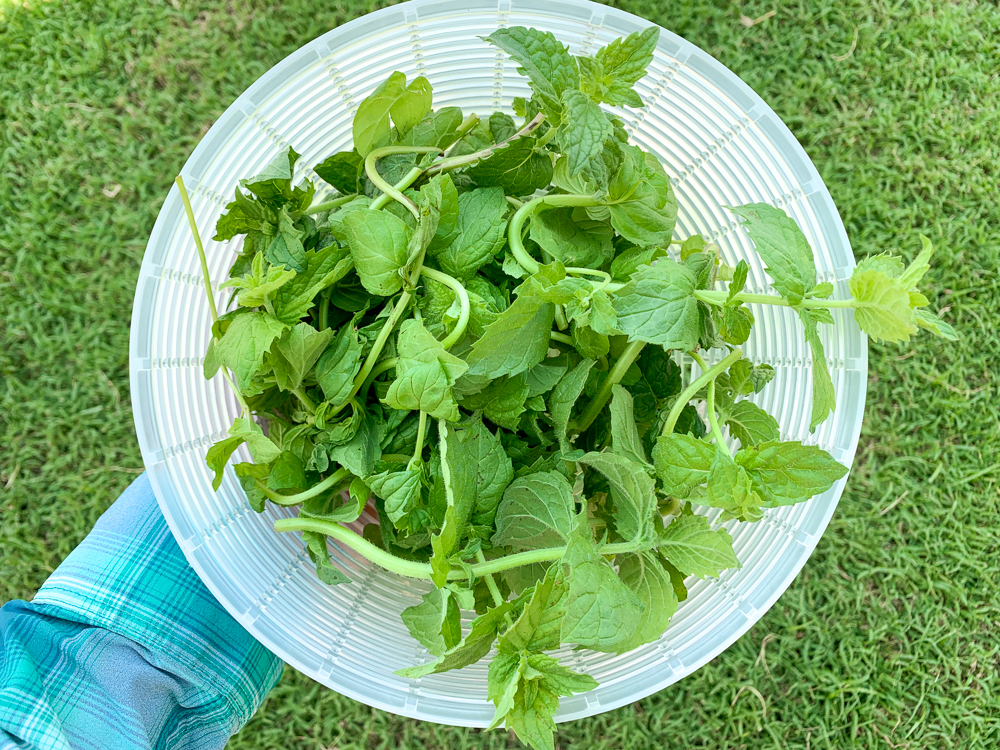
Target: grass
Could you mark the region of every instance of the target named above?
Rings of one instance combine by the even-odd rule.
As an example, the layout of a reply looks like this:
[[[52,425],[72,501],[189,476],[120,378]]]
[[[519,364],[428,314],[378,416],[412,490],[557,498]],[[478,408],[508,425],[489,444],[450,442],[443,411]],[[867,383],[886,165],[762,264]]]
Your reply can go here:
[[[873,344],[867,421],[848,489],[824,538],[796,582],[750,632],[715,661],[680,683],[628,707],[560,727],[558,747],[602,748],[993,748],[1000,745],[1000,549],[1000,422],[998,412],[1000,181],[1000,12],[993,3],[866,0],[801,0],[746,3],[637,0],[616,4],[684,35],[738,73],[773,106],[809,152],[834,196],[858,256],[888,248],[912,256],[923,232],[942,248],[929,280],[932,302],[965,336],[957,346],[922,337],[911,353]],[[141,467],[131,420],[127,372],[128,326],[135,280],[146,239],[170,182],[193,147],[227,105],[266,69],[305,42],[375,6],[360,2],[168,2],[0,0],[0,571],[0,601],[29,597]],[[374,710],[333,693],[289,669],[264,706],[229,747],[299,750],[447,747],[451,749],[515,747],[509,735],[424,724]]]

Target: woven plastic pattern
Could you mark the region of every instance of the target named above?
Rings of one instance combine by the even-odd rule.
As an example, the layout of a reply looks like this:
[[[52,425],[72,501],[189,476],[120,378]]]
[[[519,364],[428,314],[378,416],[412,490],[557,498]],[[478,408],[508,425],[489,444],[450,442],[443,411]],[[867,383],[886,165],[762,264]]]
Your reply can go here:
[[[230,468],[219,491],[213,493],[203,455],[210,444],[222,437],[239,408],[220,377],[206,382],[201,368],[211,323],[195,250],[176,187],[167,198],[153,230],[142,265],[133,314],[130,369],[136,427],[145,464],[166,519],[191,564],[224,606],[261,642],[298,669],[339,692],[376,707],[412,717],[456,725],[485,726],[493,715],[486,698],[487,660],[460,671],[408,681],[392,671],[431,658],[407,632],[398,614],[418,601],[427,586],[383,572],[347,550],[331,545],[333,560],[353,582],[332,588],[318,582],[299,535],[274,533],[272,521],[290,511],[270,506],[262,516],[251,511]],[[202,236],[207,239],[239,179],[251,175],[289,144],[304,155],[299,164],[311,165],[351,143],[351,120],[358,103],[393,70],[426,77],[433,83],[435,106],[457,105],[480,114],[510,108],[513,97],[529,93],[514,64],[479,39],[499,26],[524,25],[551,31],[579,55],[650,24],[628,13],[583,1],[417,0],[373,13],[332,31],[295,52],[256,82],[225,112],[196,149],[182,171]],[[814,248],[820,275],[843,295],[854,261],[843,226],[819,175],[793,136],[761,99],[720,63],[679,37],[664,30],[647,77],[636,86],[647,108],[620,112],[635,143],[660,157],[678,190],[678,238],[698,231],[721,246],[727,263],[750,262],[749,291],[768,291],[767,279],[747,237],[723,206],[762,201],[785,209],[799,223]],[[844,480],[806,504],[771,510],[759,524],[729,524],[742,567],[714,580],[690,580],[691,592],[661,640],[621,656],[565,649],[560,655],[566,665],[587,671],[601,683],[594,691],[562,700],[558,721],[588,716],[626,704],[661,689],[702,666],[739,637],[773,604],[804,564],[826,526],[844,487]],[[852,461],[861,425],[867,372],[867,342],[847,311],[833,311],[837,324],[824,340],[838,401],[837,411],[813,436],[809,434],[811,360],[795,315],[779,307],[755,308],[758,324],[744,350],[753,361],[774,365],[777,378],[755,400],[778,418],[784,438],[818,443],[846,465]],[[224,280],[238,245],[208,242],[206,248],[213,282]]]

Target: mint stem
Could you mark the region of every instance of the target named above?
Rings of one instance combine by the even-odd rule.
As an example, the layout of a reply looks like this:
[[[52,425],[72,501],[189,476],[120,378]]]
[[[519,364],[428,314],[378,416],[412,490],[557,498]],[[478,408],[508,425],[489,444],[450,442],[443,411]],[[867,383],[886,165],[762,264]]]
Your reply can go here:
[[[407,189],[410,186],[423,174],[423,170],[418,167],[413,167],[400,181],[393,186],[395,190],[400,191]],[[379,210],[386,206],[391,201],[391,197],[388,193],[383,193],[370,204],[369,208],[372,210]]]
[[[574,346],[573,340],[570,336],[557,331],[550,331],[550,340],[552,340],[572,346]]]
[[[388,196],[405,206],[419,222],[420,216],[419,211],[415,203],[404,195],[401,191],[386,181],[377,171],[377,161],[382,157],[398,154],[440,153],[442,151],[436,147],[402,146],[387,146],[375,149],[369,153],[364,162],[365,170],[368,177],[375,186],[382,190],[383,194]]]
[[[467,327],[471,310],[469,297],[466,289],[458,280],[447,274],[432,268],[426,267],[421,269],[421,274],[434,281],[444,284],[454,291],[458,298],[461,307],[459,317],[453,329],[441,342],[444,348],[448,349],[462,338]]]
[[[842,300],[805,299],[794,305],[784,298],[774,295],[754,294],[741,292],[733,297],[733,302],[764,304],[776,306],[814,308],[854,308],[866,306],[865,304],[854,299]],[[729,300],[727,291],[718,291],[695,290],[694,295],[697,299],[716,306],[723,306]]]
[[[716,381],[714,377],[708,384],[707,399],[707,414],[713,436],[719,446],[729,452],[728,447],[724,440],[723,434],[719,423],[715,407],[716,385]],[[692,351],[690,354],[697,363],[703,372],[710,369],[705,361],[698,352]]]
[[[742,350],[736,348],[720,362],[706,370],[679,394],[665,422],[661,435],[665,437],[673,433],[677,421],[683,409],[694,395],[702,388],[731,366],[735,362],[743,357]]]
[[[415,448],[413,455],[409,463],[408,468],[414,464],[422,460],[422,453],[426,436],[427,413],[420,410],[419,415],[418,430]]]
[[[297,505],[332,488],[351,475],[347,469],[341,468],[322,481],[307,490],[294,495],[284,495],[267,487],[260,479],[255,478],[255,484],[266,497],[276,504],[287,507]]]
[[[328,201],[313,205],[304,211],[302,215],[312,215],[336,208],[345,204],[357,197],[357,194],[349,194],[332,199]]]
[[[373,381],[381,374],[395,367],[398,361],[398,357],[391,357],[380,361],[371,371],[359,390],[359,395],[364,396]]]
[[[431,580],[432,570],[429,564],[403,559],[389,553],[336,522],[296,517],[279,519],[273,525],[277,532],[306,531],[319,533],[332,538],[350,548],[370,561],[389,571],[405,577]],[[482,577],[529,564],[546,562],[562,559],[567,547],[554,547],[526,551],[492,559],[469,566],[474,576]],[[598,551],[603,555],[615,555],[635,552],[650,547],[635,541],[603,545]],[[467,571],[460,569],[454,569],[449,572],[448,580],[467,579]]]
[[[472,165],[491,156],[497,151],[507,146],[513,141],[532,133],[544,122],[544,115],[540,113],[523,127],[507,138],[494,145],[473,153],[444,159],[433,164],[426,170],[426,174],[430,176],[445,171]]]
[[[643,341],[636,341],[628,344],[605,379],[598,393],[590,402],[587,408],[573,428],[577,432],[581,432],[587,429],[604,408],[611,395],[612,387],[620,382],[630,367],[638,357],[645,345]]]
[[[310,415],[315,415],[316,405],[306,393],[303,387],[301,386],[292,391],[302,404],[303,406]]]
[[[519,208],[511,219],[508,228],[508,238],[511,251],[514,257],[526,272],[530,274],[537,273],[541,265],[526,251],[523,243],[522,232],[525,221],[532,216],[545,205],[556,207],[562,206],[577,207],[597,206],[601,204],[589,195],[566,194],[541,196],[526,203]]]

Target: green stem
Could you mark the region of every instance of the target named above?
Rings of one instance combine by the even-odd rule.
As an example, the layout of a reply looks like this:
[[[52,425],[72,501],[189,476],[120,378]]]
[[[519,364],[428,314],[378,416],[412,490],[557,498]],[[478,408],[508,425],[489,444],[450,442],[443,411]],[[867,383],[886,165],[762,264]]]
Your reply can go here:
[[[322,331],[328,328],[328,324],[329,302],[332,291],[332,288],[327,288],[322,291],[320,295],[320,299],[318,311],[318,329]]]
[[[186,214],[190,230],[194,238],[202,272],[204,286],[212,318],[213,324],[217,321],[218,317],[217,309],[213,293],[205,252],[195,219],[189,196],[182,178],[179,174],[175,179]],[[229,387],[236,397],[243,411],[243,415],[248,419],[250,418],[250,408],[234,381],[227,367],[223,366],[220,369]]]
[[[641,341],[636,341],[628,344],[607,376],[596,396],[592,399],[584,413],[572,428],[577,432],[581,432],[587,429],[604,408],[611,395],[612,387],[620,381],[637,358],[646,344]]]
[[[570,336],[553,330],[550,334],[550,340],[552,340],[572,346],[574,346],[573,340]]]
[[[306,393],[304,388],[301,386],[292,391],[302,404],[303,406],[310,415],[315,415],[316,405],[310,397]]]
[[[476,113],[471,113],[464,118],[464,119],[457,130],[454,138],[451,144],[449,144],[449,148],[460,140],[480,122],[480,118]]]
[[[412,293],[408,291],[403,291],[396,305],[393,309],[376,339],[362,368],[354,379],[354,383],[349,396],[335,411],[338,411],[352,398],[357,394],[375,366],[384,346],[392,332],[401,319],[412,298]]]
[[[411,153],[415,154],[424,153],[440,153],[440,149],[436,147],[404,146],[387,146],[375,149],[368,154],[364,163],[366,174],[373,184],[380,189],[383,193],[405,206],[419,222],[420,216],[419,211],[415,203],[394,186],[388,183],[377,171],[377,162],[380,158],[391,155]]]
[[[601,281],[599,286],[595,285],[594,291],[600,291],[609,287],[612,282],[612,278],[610,274],[604,271],[581,267],[566,267],[566,273],[570,275],[589,275],[598,277]]]
[[[744,356],[740,349],[736,348],[720,362],[705,371],[680,393],[668,416],[661,433],[664,437],[672,434],[677,421],[684,407],[701,388],[712,381],[732,364]]]
[[[517,261],[528,274],[535,274],[541,266],[527,251],[524,247],[522,233],[525,221],[544,206],[594,206],[602,205],[591,196],[585,195],[567,194],[565,195],[548,195],[539,197],[527,202],[516,211],[509,224],[508,231],[508,238],[511,251]]]
[[[312,215],[336,208],[345,204],[357,197],[357,194],[351,194],[342,196],[317,204],[311,206],[303,212],[303,215]]]
[[[383,461],[391,463],[409,463],[411,456],[404,454],[382,454],[381,459]]]
[[[505,602],[504,598],[501,593],[491,573],[484,576],[487,587],[496,606],[502,606]],[[476,557],[480,564],[486,563],[486,558],[481,550],[477,552]],[[513,622],[509,612],[504,614],[504,617],[508,627],[513,627]]]
[[[454,291],[460,301],[460,315],[453,329],[441,342],[445,349],[449,348],[462,338],[468,325],[471,310],[469,297],[466,289],[458,280],[447,274],[432,268],[424,267],[421,272],[424,276],[447,286]]]
[[[557,327],[561,330],[565,330],[569,328],[569,323],[563,305],[555,305],[555,320]]]
[[[776,306],[814,308],[855,308],[868,306],[864,303],[854,299],[842,300],[806,299],[795,305],[781,297],[773,295],[755,294],[741,292],[733,298],[735,302],[744,303],[766,304]],[[694,295],[697,299],[716,306],[723,306],[728,301],[728,292],[724,291],[695,290]]]
[[[387,371],[395,368],[398,361],[397,357],[391,357],[380,361],[371,371],[359,390],[359,394],[363,395],[366,394],[371,384],[378,376]]]
[[[255,483],[264,495],[273,502],[286,507],[297,505],[332,488],[352,474],[347,469],[341,468],[322,481],[305,491],[292,495],[284,495],[270,489],[260,480],[255,477]]]
[[[330,537],[350,548],[372,562],[389,571],[405,577],[430,580],[432,573],[430,565],[397,557],[374,545],[352,531],[335,522],[300,518],[284,518],[276,521],[274,527],[277,532],[300,531],[316,532]],[[469,566],[474,576],[481,577],[529,564],[558,560],[565,554],[566,547],[556,547],[528,551],[504,556]],[[632,542],[603,545],[599,550],[602,555],[614,555],[634,552],[646,548]],[[448,575],[449,580],[465,579],[468,575],[464,570],[454,569]]]
[[[712,433],[719,447],[728,451],[718,419],[715,407],[716,385],[716,381],[714,378],[708,382],[707,401],[707,413]],[[706,362],[696,350],[689,353],[703,371],[707,371],[709,367]]]
[[[400,181],[393,186],[395,190],[400,191],[404,190],[411,186],[423,173],[422,169],[418,167],[413,167]],[[370,210],[379,210],[385,207],[390,202],[391,198],[389,194],[383,193],[370,204]]]
[[[544,115],[540,113],[523,127],[506,139],[485,149],[470,154],[443,159],[430,166],[425,172],[429,177],[444,171],[465,167],[487,158],[500,149],[506,146],[513,141],[530,134],[540,126],[544,120]]]
[[[422,460],[422,454],[426,433],[427,413],[421,410],[419,414],[418,431],[414,453],[409,463],[412,464]]]

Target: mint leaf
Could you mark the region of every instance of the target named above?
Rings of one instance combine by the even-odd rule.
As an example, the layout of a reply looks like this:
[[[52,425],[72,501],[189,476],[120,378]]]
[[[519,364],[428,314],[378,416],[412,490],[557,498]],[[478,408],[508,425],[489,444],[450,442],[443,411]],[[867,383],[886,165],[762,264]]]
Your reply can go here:
[[[319,164],[315,165],[314,170],[319,177],[334,187],[341,193],[346,195],[359,192],[358,179],[364,160],[356,150],[335,153]]]
[[[756,251],[766,263],[766,270],[776,291],[793,305],[797,305],[816,285],[816,271],[813,253],[803,233],[794,220],[783,211],[763,203],[756,203],[728,209],[745,220],[743,225],[754,244]]]
[[[421,486],[419,468],[409,466],[401,470],[387,470],[365,477],[365,482],[372,492],[385,501],[385,511],[392,522],[398,526],[409,512],[414,509],[419,502]]]
[[[324,583],[328,585],[335,585],[343,583],[349,583],[350,579],[341,571],[333,565],[330,559],[326,536],[317,532],[302,532],[302,537],[306,545],[308,554],[316,567],[317,577]]]
[[[243,234],[256,233],[260,235],[270,235],[274,233],[277,220],[277,213],[274,209],[252,197],[246,195],[241,189],[236,188],[234,200],[225,206],[225,211],[217,221],[214,241],[224,241]],[[249,252],[249,248],[244,247],[244,252]]]
[[[328,457],[339,464],[358,477],[369,477],[380,454],[380,424],[377,418],[363,409],[359,409],[353,418],[356,422],[353,435],[347,442],[329,447],[327,451]]]
[[[590,452],[579,458],[579,462],[592,467],[601,473],[608,481],[615,507],[614,516],[618,533],[627,540],[646,540],[652,536],[653,511],[656,507],[655,482],[647,473],[643,464],[617,453],[602,453]]]
[[[680,499],[685,499],[697,487],[705,483],[716,451],[715,446],[686,434],[674,433],[667,436],[659,436],[652,453],[655,468],[664,490],[667,494]]]
[[[754,486],[769,505],[787,505],[806,500],[831,488],[836,481],[848,473],[848,469],[837,461],[827,452],[815,446],[808,446],[796,441],[781,442],[770,441],[742,450],[736,456],[737,462],[743,466],[754,480]]]
[[[604,150],[604,143],[612,134],[612,126],[597,103],[581,91],[569,88],[562,93],[561,98],[563,114],[558,136],[561,151],[566,158],[570,178],[580,174]]]
[[[402,289],[403,279],[399,272],[408,260],[408,245],[412,232],[403,221],[386,211],[355,210],[344,217],[342,224],[346,240],[349,245],[354,266],[366,290],[375,295],[390,296]]]
[[[641,246],[655,245],[669,242],[675,225],[677,213],[676,197],[661,164],[651,154],[645,154],[635,147],[622,144],[623,160],[609,182],[607,204],[612,225],[626,240]]]
[[[451,557],[456,547],[460,534],[460,522],[454,505],[449,503],[445,512],[443,524],[440,533],[431,535],[432,556],[430,562],[432,570],[432,581],[439,588],[444,586],[451,568]]]
[[[568,361],[564,356],[555,358],[548,358],[526,371],[525,376],[529,390],[527,394],[529,398],[540,396],[553,389],[567,371],[568,367]]]
[[[934,252],[934,247],[927,237],[920,235],[922,246],[921,252],[899,276],[900,283],[909,291],[916,291],[918,285],[930,267],[929,261]]]
[[[501,653],[516,654],[522,651],[538,651],[557,648],[561,641],[560,637],[561,621],[565,613],[563,601],[566,592],[560,564],[554,564],[549,566],[544,578],[535,585],[530,599],[517,619],[499,640],[498,649]]]
[[[281,209],[278,220],[277,231],[264,252],[265,257],[270,264],[284,266],[297,272],[306,271],[306,264],[305,249],[302,242],[304,232],[295,227],[285,207]]]
[[[600,66],[602,74],[600,81],[603,88],[602,101],[617,106],[642,107],[642,102],[632,87],[646,74],[646,69],[652,61],[659,34],[659,26],[651,26],[640,32],[634,32],[625,37],[616,39],[598,51],[594,59]]]
[[[759,508],[761,500],[757,494],[752,491],[750,478],[744,468],[736,464],[725,450],[717,450],[712,462],[704,498],[704,504],[727,511],[722,519],[738,518],[742,520],[759,520],[760,516]]]
[[[548,547],[557,547],[565,544],[574,526],[574,504],[572,488],[564,476],[554,471],[534,473],[515,479],[505,491],[496,513],[496,532],[491,539],[494,546],[507,546],[517,549],[534,549]]]
[[[640,266],[652,265],[653,261],[667,255],[666,249],[658,246],[650,247],[631,247],[619,252],[613,260],[610,267],[610,272],[614,280],[620,282],[627,282]]]
[[[725,422],[729,427],[732,435],[738,439],[743,447],[747,447],[769,441],[778,440],[780,436],[779,426],[776,419],[759,407],[749,401],[742,401],[735,404],[725,415]]]
[[[514,376],[505,376],[496,379],[478,393],[466,396],[462,400],[462,406],[471,411],[482,411],[484,416],[496,424],[513,431],[518,429],[521,414],[524,412],[529,390],[525,373]]]
[[[476,189],[458,196],[459,211],[455,237],[448,246],[430,251],[445,273],[464,279],[472,275],[481,267],[492,259],[503,246],[506,240],[506,215],[508,207],[503,190],[495,187]]]
[[[293,175],[294,166],[300,155],[290,147],[286,151],[275,156],[263,169],[260,173],[246,180],[241,181],[241,185],[262,201],[276,207],[283,205],[292,199],[292,191],[291,182]]]
[[[665,630],[678,606],[678,599],[669,573],[665,570],[656,554],[649,552],[621,555],[615,557],[619,568],[619,577],[624,585],[632,591],[644,606],[637,620],[635,631],[631,637],[617,644],[614,650],[618,653],[625,653],[645,644],[657,640]]]
[[[483,336],[474,344],[470,353],[466,358],[471,375],[495,378],[505,375],[517,375],[544,360],[548,350],[549,336],[554,318],[554,305],[527,294],[518,297],[485,331]]]
[[[924,310],[918,309],[914,311],[914,318],[917,325],[949,341],[957,341],[959,337],[955,329],[948,323],[944,321],[937,316]]]
[[[558,122],[558,116],[561,110],[560,99],[564,91],[579,88],[579,76],[576,61],[569,53],[567,48],[557,40],[552,33],[516,26],[497,30],[484,40],[505,51],[519,65],[518,72],[528,77],[533,89],[538,95],[549,119]]]
[[[578,222],[574,216],[574,209],[566,207],[543,210],[532,218],[529,229],[530,239],[537,243],[541,249],[553,258],[569,266],[593,268],[600,268],[612,257],[614,250],[612,243],[613,231],[607,223],[590,221],[585,216]]]
[[[272,348],[269,356],[273,366],[277,385],[283,390],[290,391],[297,389],[314,366],[334,334],[331,330],[318,331],[307,323],[301,322],[283,333]]]
[[[318,384],[323,391],[326,400],[336,405],[343,403],[350,395],[355,377],[361,369],[362,347],[353,323],[341,327],[333,341],[321,355],[316,363],[315,374]]]
[[[441,656],[448,650],[458,645],[461,640],[461,616],[458,591],[449,588],[433,588],[423,595],[421,604],[409,607],[403,611],[401,616],[411,635],[425,647],[432,655]],[[471,593],[466,591],[461,594]]]
[[[471,508],[471,522],[477,525],[492,526],[504,491],[511,482],[514,475],[511,459],[504,450],[499,438],[495,435],[480,421],[475,421],[470,427],[451,431],[458,441],[449,440],[448,446],[449,464],[454,467],[463,467],[464,471],[459,473],[460,482],[452,482],[455,495],[468,501]]]
[[[238,389],[242,391],[248,390],[252,379],[263,367],[265,354],[269,351],[274,340],[283,333],[287,326],[272,315],[257,311],[252,311],[234,318],[224,334],[216,343],[215,354],[219,362],[233,371]]]
[[[620,385],[616,384],[612,388],[612,398],[610,407],[611,423],[612,447],[616,454],[621,455],[637,463],[641,466],[648,464],[634,417],[634,402],[631,394]]]
[[[722,310],[722,325],[719,333],[725,342],[735,345],[742,345],[749,339],[750,333],[755,320],[751,311],[744,306],[726,305]]]
[[[353,262],[347,249],[331,245],[320,250],[305,252],[306,271],[296,274],[287,284],[283,284],[276,292],[273,299],[274,314],[283,323],[294,324],[307,314],[312,307],[314,299],[319,292],[341,280],[351,270]]]
[[[574,406],[582,393],[594,361],[590,359],[584,359],[565,374],[550,394],[548,402],[556,437],[563,452],[567,452],[569,448],[567,433]]]
[[[420,322],[412,319],[404,321],[400,329],[397,346],[399,353],[396,369],[396,378],[390,386],[384,400],[391,408],[423,411],[436,418],[455,421],[459,418],[458,409],[452,390],[456,380],[469,369],[465,362],[446,351],[439,341],[432,336]]]
[[[389,120],[390,114],[398,132],[403,135],[421,121],[431,108],[432,94],[430,83],[421,75],[407,85],[405,74],[396,71],[360,104],[352,126],[355,149],[364,158],[374,149],[388,144],[390,132]]]
[[[684,574],[705,577],[718,577],[723,570],[740,566],[736,557],[732,547],[732,539],[725,529],[712,530],[706,517],[695,515],[680,515],[660,532],[659,551]]]
[[[276,266],[269,266],[265,274],[263,266],[263,253],[256,253],[251,264],[251,273],[247,276],[233,278],[219,285],[219,289],[232,287],[238,289],[238,302],[241,307],[258,307],[270,302],[275,293],[284,285],[293,279],[297,275],[294,270]]]
[[[568,589],[565,602],[566,612],[562,625],[562,641],[602,650],[611,650],[618,644],[632,637],[643,609],[643,604],[631,589],[625,586],[599,552],[591,538],[589,525],[583,516],[573,533],[561,562],[567,571]]]
[[[695,282],[694,274],[687,268],[665,257],[654,266],[642,266],[634,273],[630,282],[617,292],[613,300],[619,330],[628,335],[630,341],[642,341],[659,345],[666,349],[691,349],[697,344],[700,327],[698,303],[694,296]]]
[[[836,405],[834,388],[826,360],[824,348],[817,330],[817,322],[812,310],[802,308],[797,311],[804,326],[804,336],[811,349],[812,357],[812,407],[810,425],[810,431],[814,431],[816,427],[824,421],[834,409]]]
[[[529,195],[538,190],[547,187],[552,180],[553,170],[552,160],[546,153],[536,151],[532,140],[522,138],[499,150],[489,157],[466,170],[467,174],[481,187],[495,186],[503,189],[506,194],[516,196]]]
[[[462,110],[458,107],[447,107],[428,113],[399,139],[399,145],[408,146],[433,146],[443,149],[452,144],[463,119]]]
[[[221,485],[225,467],[233,453],[245,440],[243,436],[232,436],[214,443],[208,450],[206,456],[206,464],[214,473],[212,484],[213,490],[218,490]]]
[[[881,272],[872,270],[859,273],[856,268],[848,284],[855,301],[854,316],[860,328],[877,341],[894,342],[906,342],[918,329],[913,311],[910,305],[910,293],[900,279],[892,278]]]

